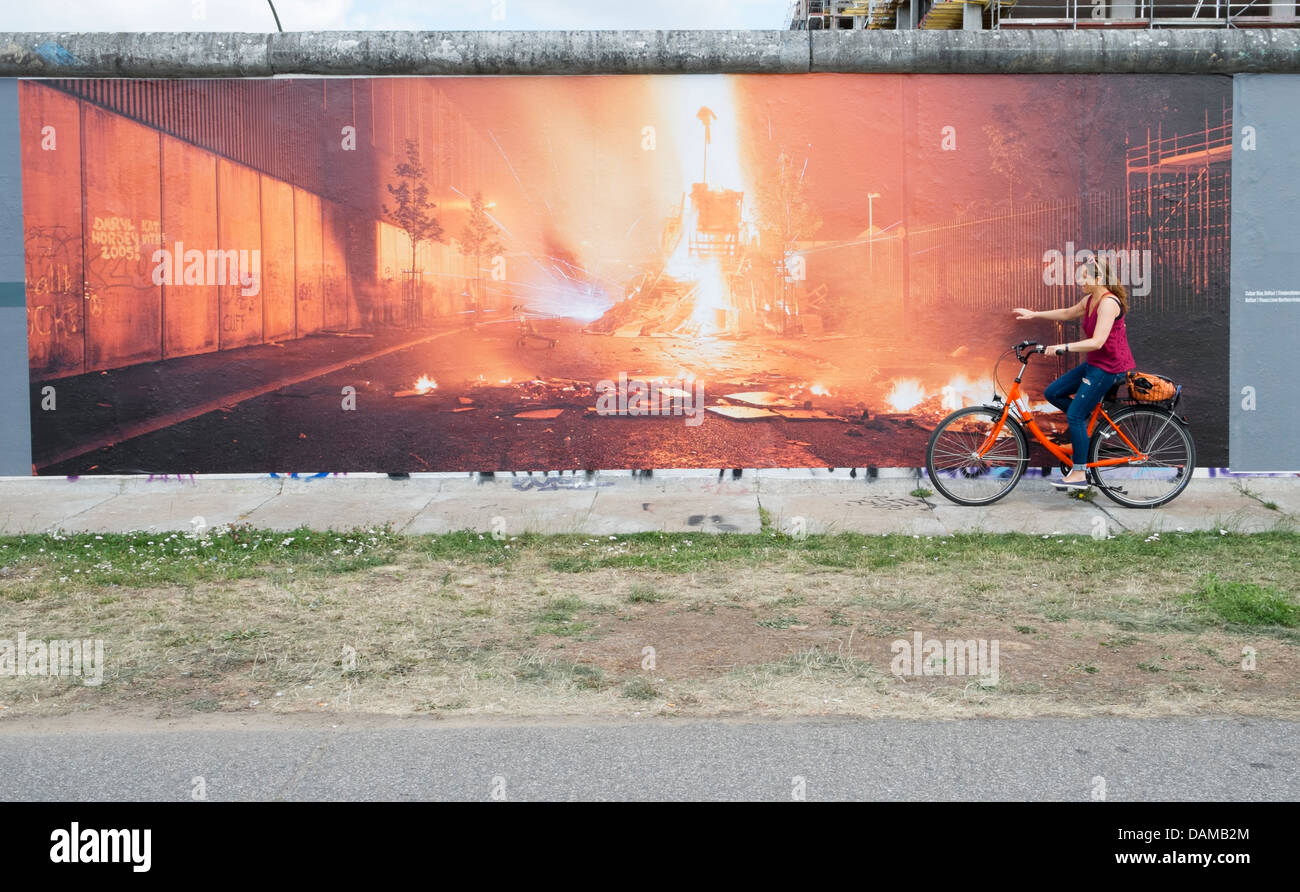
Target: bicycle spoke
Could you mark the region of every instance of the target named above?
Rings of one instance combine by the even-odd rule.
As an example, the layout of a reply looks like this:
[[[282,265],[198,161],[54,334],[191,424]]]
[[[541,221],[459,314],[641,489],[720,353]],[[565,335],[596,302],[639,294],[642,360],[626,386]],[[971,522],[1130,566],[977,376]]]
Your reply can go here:
[[[1003,426],[990,443],[990,439],[1000,414],[992,409],[978,408],[957,413],[943,421],[932,436],[927,455],[927,465],[932,483],[944,496],[960,503],[985,504],[1000,498],[1016,483],[1028,457],[1022,440],[1012,428]]]
[[[1094,472],[1112,499],[1123,504],[1140,507],[1165,502],[1187,485],[1194,462],[1194,448],[1186,429],[1164,410],[1141,408],[1123,413],[1103,428],[1094,443],[1093,460],[1121,459],[1145,453],[1147,459],[1094,468]],[[1132,449],[1124,438],[1133,444]]]

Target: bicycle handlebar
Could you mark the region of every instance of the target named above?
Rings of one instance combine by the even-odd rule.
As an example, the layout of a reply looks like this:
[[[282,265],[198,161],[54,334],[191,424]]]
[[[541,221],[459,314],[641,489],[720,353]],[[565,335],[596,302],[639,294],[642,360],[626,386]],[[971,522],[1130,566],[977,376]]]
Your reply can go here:
[[[1039,343],[1027,340],[1013,346],[1018,360],[1023,364],[1027,364],[1030,353],[1041,353],[1045,352],[1046,346]]]

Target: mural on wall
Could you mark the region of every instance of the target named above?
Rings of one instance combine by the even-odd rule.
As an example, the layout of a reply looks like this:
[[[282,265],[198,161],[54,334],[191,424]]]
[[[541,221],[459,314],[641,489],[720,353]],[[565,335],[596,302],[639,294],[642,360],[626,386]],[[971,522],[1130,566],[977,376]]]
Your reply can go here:
[[[1022,338],[1054,343],[1083,337],[1074,323],[1014,322],[1012,307],[1066,307],[1082,294],[1073,277],[1091,253],[1112,251],[1131,295],[1130,338],[1139,366],[1182,381],[1202,465],[1226,466],[1231,82],[1217,77],[799,75],[189,81],[23,81],[20,92],[34,464],[38,474],[263,472],[289,468],[392,472],[647,468],[920,466],[929,431],[947,411],[987,400],[1016,370],[998,355]],[[1035,394],[1079,357],[1039,357],[1026,379]]]

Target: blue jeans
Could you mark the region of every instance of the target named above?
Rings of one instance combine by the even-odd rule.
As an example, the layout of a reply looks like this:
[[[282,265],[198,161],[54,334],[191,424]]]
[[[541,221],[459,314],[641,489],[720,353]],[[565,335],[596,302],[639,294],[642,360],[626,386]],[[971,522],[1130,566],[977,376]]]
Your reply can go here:
[[[1067,372],[1047,386],[1044,393],[1046,400],[1065,413],[1068,421],[1072,448],[1072,470],[1083,470],[1086,464],[1089,439],[1087,428],[1089,416],[1112,386],[1124,378],[1123,373],[1109,373],[1085,362]]]

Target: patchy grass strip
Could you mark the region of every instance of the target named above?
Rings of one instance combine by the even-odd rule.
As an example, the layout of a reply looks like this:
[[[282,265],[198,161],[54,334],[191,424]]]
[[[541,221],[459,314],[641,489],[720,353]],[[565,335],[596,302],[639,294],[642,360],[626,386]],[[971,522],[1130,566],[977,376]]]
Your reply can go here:
[[[498,540],[478,533],[409,537],[375,529],[330,534],[304,529],[287,534],[233,526],[196,535],[55,535],[0,538],[0,715],[106,708],[164,713],[310,710],[489,715],[760,714],[940,715],[1193,714],[1208,711],[1300,715],[1300,537],[1292,533],[1122,535],[1105,540],[1059,535],[868,536],[680,535],[517,537]],[[4,643],[22,633],[30,639],[97,638],[105,642],[104,684],[92,688],[69,678],[5,675]],[[895,675],[896,646],[919,633],[927,640],[1000,642],[1001,669],[996,687],[954,672]]]

